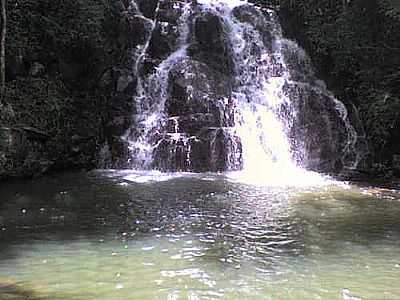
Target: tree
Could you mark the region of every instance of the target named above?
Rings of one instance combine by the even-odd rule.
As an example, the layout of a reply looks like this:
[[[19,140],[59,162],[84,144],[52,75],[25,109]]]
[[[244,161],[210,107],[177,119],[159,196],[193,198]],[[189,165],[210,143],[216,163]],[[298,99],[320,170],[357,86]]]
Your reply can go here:
[[[6,10],[6,0],[1,0],[1,9],[2,23],[1,21],[2,27],[1,32],[0,53],[0,85],[1,83],[0,92],[1,95],[0,100],[0,105],[1,107],[3,103],[5,98],[5,54],[6,56],[5,49],[7,27]]]

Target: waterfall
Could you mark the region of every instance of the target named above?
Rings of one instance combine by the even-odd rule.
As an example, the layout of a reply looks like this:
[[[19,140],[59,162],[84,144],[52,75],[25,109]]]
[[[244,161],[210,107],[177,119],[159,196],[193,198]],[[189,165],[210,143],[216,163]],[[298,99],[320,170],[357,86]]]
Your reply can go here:
[[[136,97],[137,114],[132,127],[124,137],[128,142],[131,155],[130,166],[137,169],[158,169],[162,171],[243,171],[255,174],[263,170],[272,174],[286,176],[290,173],[297,177],[305,169],[328,172],[337,171],[344,167],[355,167],[359,159],[357,147],[357,134],[349,121],[345,106],[331,94],[315,75],[309,57],[297,44],[284,38],[276,13],[271,10],[263,10],[241,0],[204,0],[176,2],[165,0],[159,1],[147,41],[136,53],[135,72],[138,78]]]

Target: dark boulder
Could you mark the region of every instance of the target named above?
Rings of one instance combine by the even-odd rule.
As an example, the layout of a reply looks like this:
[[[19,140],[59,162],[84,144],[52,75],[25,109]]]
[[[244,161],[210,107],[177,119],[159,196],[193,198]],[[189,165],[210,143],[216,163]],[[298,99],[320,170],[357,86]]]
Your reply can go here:
[[[119,93],[124,93],[129,95],[133,95],[135,93],[136,85],[136,79],[133,73],[129,70],[126,70],[126,69],[121,71],[118,77],[116,84],[116,92]]]
[[[141,45],[145,44],[148,39],[150,35],[152,30],[152,26],[153,26],[151,21],[138,15],[127,15],[123,24],[122,29],[121,35],[121,39],[125,39],[121,42],[124,44],[128,44],[129,48],[133,48],[137,46],[137,45]]]
[[[242,151],[242,146],[240,138],[232,132],[223,128],[211,128],[206,131],[203,136],[208,140],[210,145],[209,158],[209,170],[214,171],[231,171],[240,170],[243,168]]]
[[[33,128],[14,128],[0,127],[0,179],[7,178],[18,178],[38,176],[44,173],[49,169],[53,162],[49,160],[46,150],[46,143],[48,136],[44,133]]]
[[[262,38],[264,44],[267,48],[272,49],[273,38],[272,34],[274,27],[273,16],[270,15],[269,12],[263,12],[259,9],[252,5],[244,5],[233,8],[233,14],[236,19],[243,23],[247,23],[252,26],[258,31]]]
[[[157,20],[160,22],[166,22],[170,24],[177,25],[180,15],[181,17],[182,11],[182,7],[184,4],[183,2],[179,2],[172,0],[165,0],[160,3],[160,6],[158,12]]]
[[[317,79],[315,75],[314,71],[312,67],[312,63],[309,57],[304,50],[295,44],[295,42],[288,40],[283,40],[282,45],[282,50],[285,60],[285,62],[292,80],[295,81],[310,83],[314,83]]]
[[[193,136],[189,138],[186,134],[166,134],[162,136],[155,149],[153,155],[153,167],[162,171],[186,171],[199,172],[212,171],[214,172],[239,170],[243,167],[242,150],[242,145],[239,137],[233,132],[224,128],[203,128],[201,133],[197,136]]]
[[[13,80],[17,78],[19,76],[24,76],[28,73],[29,69],[27,67],[22,55],[11,55],[7,57],[5,66],[6,68],[6,79],[9,80]]]
[[[166,134],[160,141],[154,151],[153,156],[153,167],[159,170],[164,171],[188,171],[190,168],[190,159],[189,155],[190,151],[190,140],[184,135],[175,136]]]
[[[199,133],[202,128],[209,127],[216,127],[219,125],[214,115],[210,113],[195,113],[193,114],[186,114],[181,116],[169,118],[167,122],[167,126],[166,130],[170,133],[186,133],[193,136]]]
[[[178,35],[172,26],[168,25],[162,25],[158,22],[153,31],[148,50],[147,55],[157,63],[159,63],[166,58],[167,58],[172,51],[175,47],[176,41]]]
[[[293,141],[296,140],[296,144],[292,144],[292,151],[300,156],[308,169],[325,172],[334,172],[338,171],[351,160],[348,156],[354,155],[350,145],[346,145],[349,141],[349,129],[340,114],[331,95],[321,89],[305,84],[287,84],[284,91],[289,95],[294,105],[296,112],[296,117],[290,129],[289,134]]]
[[[209,12],[204,12],[195,18],[193,30],[194,41],[190,46],[188,50],[190,56],[209,65],[209,67],[216,69],[219,72],[228,75],[232,74],[233,70],[233,64],[231,52],[231,46],[228,39],[226,29],[225,31],[223,21],[220,17]]]
[[[215,121],[215,126],[232,126],[232,113],[229,109],[229,102],[231,91],[230,86],[226,84],[230,78],[209,67],[207,64],[189,59],[185,59],[180,63],[174,66],[169,75],[168,94],[169,96],[165,104],[169,116],[179,116],[190,115],[198,113],[205,114],[212,114]]]
[[[159,1],[157,0],[136,0],[136,2],[140,10],[144,16],[151,19],[155,18],[157,6]]]
[[[39,77],[43,75],[44,75],[46,70],[44,65],[38,62],[34,62],[31,66],[29,71],[29,75],[33,77]]]

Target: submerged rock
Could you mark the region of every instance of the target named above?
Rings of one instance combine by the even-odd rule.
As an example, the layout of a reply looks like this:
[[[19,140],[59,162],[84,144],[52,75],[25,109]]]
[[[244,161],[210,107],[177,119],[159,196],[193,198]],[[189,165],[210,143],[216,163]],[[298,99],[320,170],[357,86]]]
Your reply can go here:
[[[3,300],[45,300],[45,298],[39,296],[36,292],[31,290],[25,289],[18,284],[17,283],[17,282],[10,279],[0,277],[0,299]]]

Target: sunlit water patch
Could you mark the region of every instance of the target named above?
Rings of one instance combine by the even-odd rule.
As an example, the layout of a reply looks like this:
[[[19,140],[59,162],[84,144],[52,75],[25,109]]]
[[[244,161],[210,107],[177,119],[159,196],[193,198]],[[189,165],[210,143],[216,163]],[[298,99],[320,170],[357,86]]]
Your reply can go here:
[[[400,194],[396,188],[390,189],[361,186],[333,184],[314,186],[258,186],[234,181],[224,174],[176,174],[162,175],[158,181],[156,172],[150,175],[119,171],[99,171],[88,174],[78,173],[62,175],[30,182],[2,184],[0,195],[0,299],[31,299],[198,299],[291,299],[298,300],[327,299],[400,299],[400,251]]]
[[[154,170],[98,170],[96,173],[104,176],[119,182],[120,185],[128,185],[133,182],[138,183],[153,183],[167,181],[182,178],[190,178],[198,180],[207,181],[226,180],[234,183],[245,184],[262,187],[301,188],[312,188],[326,186],[340,186],[343,188],[350,188],[346,182],[340,182],[329,176],[310,171],[294,166],[290,166],[286,169],[277,166],[273,164],[269,165],[263,164],[259,168],[248,170],[214,173],[210,172],[202,173],[180,172],[162,172]]]

